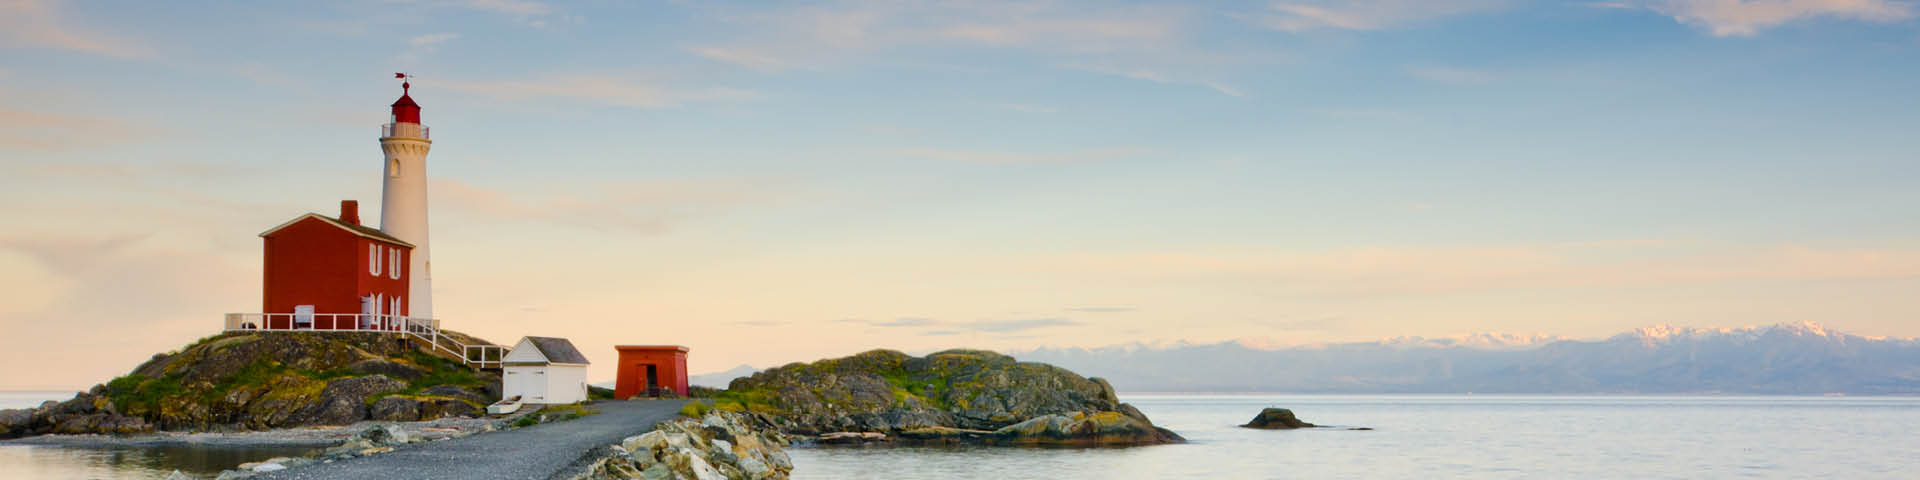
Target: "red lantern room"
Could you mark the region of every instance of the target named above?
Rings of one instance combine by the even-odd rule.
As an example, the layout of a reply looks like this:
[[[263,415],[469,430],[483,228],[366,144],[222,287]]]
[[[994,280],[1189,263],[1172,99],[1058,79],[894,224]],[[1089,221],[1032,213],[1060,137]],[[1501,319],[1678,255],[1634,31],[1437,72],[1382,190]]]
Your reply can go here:
[[[403,82],[403,96],[391,105],[392,123],[406,123],[421,124],[420,116],[421,108],[410,96],[410,82]]]

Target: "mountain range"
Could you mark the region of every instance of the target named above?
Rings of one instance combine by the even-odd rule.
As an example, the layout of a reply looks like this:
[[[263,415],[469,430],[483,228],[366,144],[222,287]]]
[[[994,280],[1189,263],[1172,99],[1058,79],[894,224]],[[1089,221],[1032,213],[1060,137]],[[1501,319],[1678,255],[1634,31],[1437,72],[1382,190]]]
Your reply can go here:
[[[1813,322],[1739,328],[1705,329],[1662,326],[1642,328],[1598,340],[1579,340],[1556,337],[1484,334],[1447,338],[1404,337],[1377,341],[1279,347],[1273,341],[1236,341],[1213,344],[1131,345],[1096,348],[1046,348],[1008,353],[1022,360],[1049,363],[1086,375],[1108,378],[1120,391],[1142,392],[1447,393],[1609,393],[1842,394],[1895,395],[1920,393],[1920,340],[1866,337],[1831,331]]]

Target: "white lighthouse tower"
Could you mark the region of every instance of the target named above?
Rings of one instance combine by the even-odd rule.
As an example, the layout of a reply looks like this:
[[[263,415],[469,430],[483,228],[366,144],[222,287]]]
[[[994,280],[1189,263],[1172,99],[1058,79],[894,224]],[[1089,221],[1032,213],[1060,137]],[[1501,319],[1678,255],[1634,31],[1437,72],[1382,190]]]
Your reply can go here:
[[[403,95],[392,106],[390,122],[383,126],[380,142],[384,155],[384,179],[381,214],[381,230],[387,234],[414,245],[409,264],[409,292],[403,303],[408,309],[404,312],[392,312],[412,317],[433,319],[430,251],[429,247],[426,160],[431,144],[428,128],[420,123],[420,106],[407,95],[411,83],[403,82]]]

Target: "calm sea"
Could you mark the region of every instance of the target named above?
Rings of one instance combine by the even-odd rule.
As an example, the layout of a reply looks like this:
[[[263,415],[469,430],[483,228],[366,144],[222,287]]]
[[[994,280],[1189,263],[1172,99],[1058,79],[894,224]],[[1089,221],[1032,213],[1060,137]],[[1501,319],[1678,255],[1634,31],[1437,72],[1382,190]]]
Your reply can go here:
[[[1127,395],[1122,399],[1134,403],[1157,422],[1190,438],[1190,444],[1118,449],[860,448],[804,448],[791,450],[799,479],[1169,478],[1914,478],[1920,467],[1920,398],[1848,397],[1299,396],[1269,395]],[[162,478],[168,471],[207,472],[284,453],[184,448],[67,448],[0,444],[0,478]],[[1306,421],[1343,427],[1372,427],[1374,431],[1356,431],[1333,428],[1290,431],[1262,431],[1234,428],[1268,405],[1292,408]],[[29,405],[71,393],[34,398]],[[0,400],[19,405],[7,393]]]
[[[214,447],[174,445],[170,446],[77,448],[48,446],[7,444],[0,440],[0,479],[161,479],[176,470],[201,478],[210,478],[222,470],[232,468],[238,464],[281,456],[297,456],[313,450],[309,448]],[[64,401],[72,398],[75,392],[0,392],[0,409],[27,408],[36,407],[46,400]]]
[[[1920,478],[1920,398],[1798,397],[1338,396],[1239,395],[1124,395],[1157,423],[1188,437],[1189,444],[1123,449],[945,449],[824,448],[794,449],[795,479],[1150,478],[1834,478]],[[1267,406],[1291,407],[1304,421],[1346,427],[1373,427],[1374,431],[1331,429],[1264,431],[1236,428]]]

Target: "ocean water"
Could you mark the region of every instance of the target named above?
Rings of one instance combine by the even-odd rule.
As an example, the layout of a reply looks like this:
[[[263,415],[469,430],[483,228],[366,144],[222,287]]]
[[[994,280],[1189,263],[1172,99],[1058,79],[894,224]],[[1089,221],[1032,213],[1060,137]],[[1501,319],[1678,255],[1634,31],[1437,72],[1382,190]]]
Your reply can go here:
[[[160,479],[177,470],[198,478],[210,478],[222,470],[233,468],[239,464],[281,456],[300,456],[314,449],[306,447],[217,447],[178,445],[148,446],[76,447],[10,444],[0,440],[0,479],[14,480],[64,479]],[[10,392],[0,392],[0,409],[33,408],[49,400],[64,401],[72,398],[75,392]]]
[[[1078,449],[961,448],[792,448],[796,479],[1159,478],[1836,478],[1920,478],[1920,398],[1907,397],[1341,396],[1235,395],[1123,395],[1159,424],[1187,436],[1189,444],[1128,448]],[[204,476],[239,463],[295,453],[289,450],[188,447],[83,448],[0,444],[0,479],[158,479],[175,469]],[[1291,407],[1303,420],[1339,427],[1288,431],[1265,431],[1236,428],[1267,406]],[[0,394],[0,401],[30,404],[70,394],[19,399]],[[1350,431],[1346,427],[1372,427],[1374,431]]]
[[[1920,398],[1847,397],[1298,396],[1275,395],[1125,395],[1122,400],[1135,404],[1158,424],[1183,434],[1191,443],[1148,447],[1093,449],[924,448],[825,447],[792,449],[796,479],[1159,478],[1674,478],[1920,478]],[[1269,431],[1236,428],[1267,406],[1291,408],[1305,421],[1342,427],[1372,427],[1372,432],[1339,428]]]

